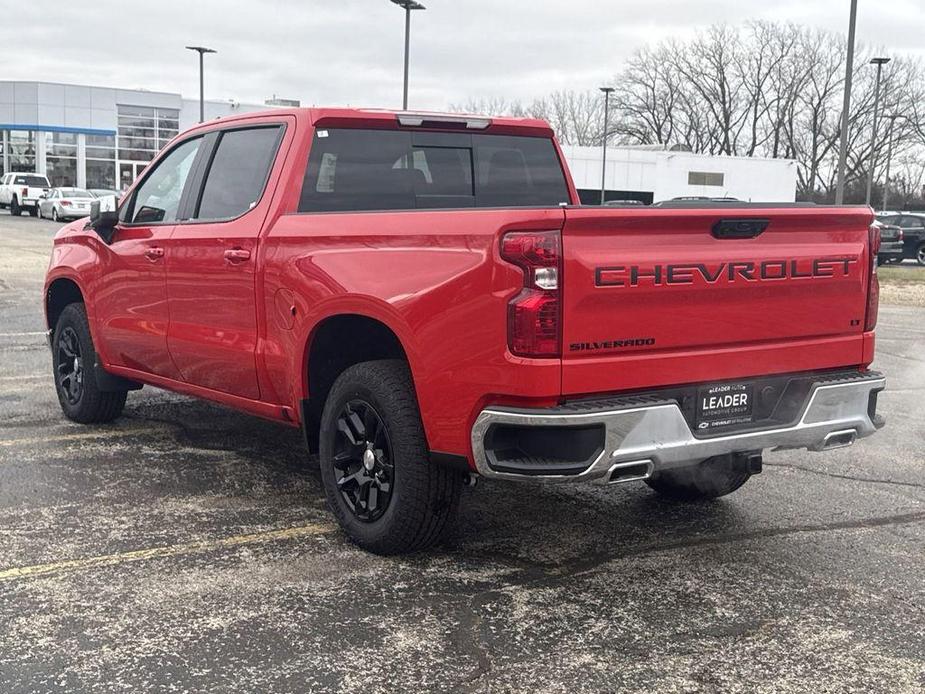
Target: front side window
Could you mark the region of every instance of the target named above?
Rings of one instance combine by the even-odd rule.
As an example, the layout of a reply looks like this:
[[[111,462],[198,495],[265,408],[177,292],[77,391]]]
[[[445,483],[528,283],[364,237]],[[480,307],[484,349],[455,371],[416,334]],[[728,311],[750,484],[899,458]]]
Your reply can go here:
[[[201,142],[201,138],[196,138],[182,143],[161,160],[146,178],[137,190],[130,208],[130,223],[167,223],[176,221],[182,193]]]
[[[416,133],[405,131],[348,129],[321,129],[316,132],[309,157],[299,207],[300,212],[383,210],[435,208],[519,206],[540,207],[555,206],[569,200],[564,174],[551,138],[451,133]]]
[[[234,218],[253,208],[262,196],[278,147],[282,127],[275,126],[227,131],[222,133],[208,172],[197,212],[194,216],[200,220],[217,220]]]

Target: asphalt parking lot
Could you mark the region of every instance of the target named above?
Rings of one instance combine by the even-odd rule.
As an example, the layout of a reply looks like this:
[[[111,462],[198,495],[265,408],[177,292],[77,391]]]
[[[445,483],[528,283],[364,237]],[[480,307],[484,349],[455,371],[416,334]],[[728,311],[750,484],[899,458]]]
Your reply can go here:
[[[833,453],[779,452],[766,455],[765,471],[732,496],[710,504],[674,504],[661,501],[643,484],[609,488],[483,484],[465,493],[456,532],[446,543],[425,555],[383,560],[348,545],[325,510],[319,474],[293,430],[152,388],[130,394],[125,416],[110,426],[84,427],[67,422],[58,408],[42,333],[41,287],[55,224],[0,213],[0,692],[422,691],[921,692],[925,686],[925,307],[882,306],[877,364],[890,380],[879,404],[889,426],[877,436]]]

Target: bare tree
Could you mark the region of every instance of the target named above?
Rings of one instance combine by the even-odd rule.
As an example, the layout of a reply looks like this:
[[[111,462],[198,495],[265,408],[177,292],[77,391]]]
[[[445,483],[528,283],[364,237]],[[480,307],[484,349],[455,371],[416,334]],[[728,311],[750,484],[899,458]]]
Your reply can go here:
[[[525,106],[502,99],[472,100],[455,109],[546,118],[564,144],[597,145],[604,141],[628,144],[685,145],[697,153],[781,157],[797,160],[798,199],[830,201],[834,193],[844,77],[845,38],[831,32],[763,21],[736,27],[718,23],[688,41],[669,40],[636,50],[613,80],[612,117],[608,133],[602,133],[603,97],[596,91],[556,91]],[[922,61],[895,54],[883,74],[880,115],[899,114],[890,139],[885,124],[872,143],[875,70],[868,63],[873,51],[861,45],[856,63],[849,133],[847,184],[853,202],[861,200],[873,152],[875,162],[874,179],[880,182],[885,172],[887,149],[892,138],[894,158],[905,163],[895,172],[896,186],[904,186],[904,200],[920,195],[923,172],[914,163],[925,160],[925,66]]]

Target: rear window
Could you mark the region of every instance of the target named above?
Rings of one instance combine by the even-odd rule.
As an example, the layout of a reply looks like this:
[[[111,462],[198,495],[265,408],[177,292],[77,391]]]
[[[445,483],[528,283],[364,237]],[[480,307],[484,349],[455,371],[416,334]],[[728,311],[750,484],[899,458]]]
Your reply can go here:
[[[61,188],[60,191],[62,197],[71,198],[92,198],[91,193],[85,190],[73,188]]]
[[[44,176],[38,176],[22,175],[15,177],[14,184],[23,185],[31,187],[41,187],[46,188],[50,186],[47,180]]]
[[[378,210],[397,210],[459,207],[554,206],[569,201],[565,179],[552,141],[546,138],[457,133],[441,133],[348,129],[321,129],[316,131],[306,171],[299,208],[300,212]]]

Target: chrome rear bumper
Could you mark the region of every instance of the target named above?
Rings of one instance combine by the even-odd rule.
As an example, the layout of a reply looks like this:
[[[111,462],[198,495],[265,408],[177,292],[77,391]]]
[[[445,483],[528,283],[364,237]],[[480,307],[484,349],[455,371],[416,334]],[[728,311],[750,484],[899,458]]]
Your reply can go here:
[[[585,409],[580,403],[544,410],[490,407],[480,413],[470,434],[476,468],[485,478],[567,482],[591,481],[601,483],[645,478],[659,470],[678,467],[718,455],[755,452],[775,448],[802,448],[819,451],[851,445],[856,439],[871,435],[883,425],[883,420],[875,414],[876,394],[885,387],[885,380],[880,374],[858,374],[854,377],[823,379],[812,387],[796,423],[780,428],[746,431],[716,436],[695,436],[676,402],[648,396],[617,400],[609,406],[591,405]],[[498,460],[491,446],[493,428],[505,425],[522,428],[545,428],[547,435],[550,427],[601,427],[601,440],[586,465],[580,461],[571,474],[544,474],[540,471],[546,455],[527,473],[513,472]]]

